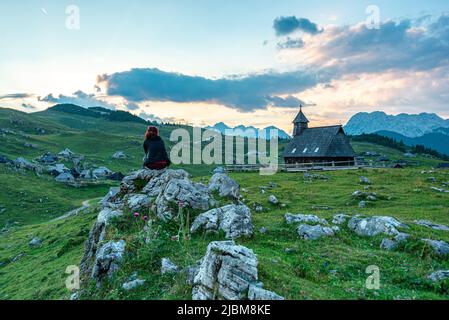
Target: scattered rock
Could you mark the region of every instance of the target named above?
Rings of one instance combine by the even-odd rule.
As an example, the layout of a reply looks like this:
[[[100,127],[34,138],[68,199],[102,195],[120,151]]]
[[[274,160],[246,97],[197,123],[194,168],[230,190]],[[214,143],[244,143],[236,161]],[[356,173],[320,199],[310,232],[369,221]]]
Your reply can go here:
[[[348,223],[348,228],[352,230],[360,236],[366,236],[370,237],[382,234],[392,235],[396,235],[400,232],[395,228],[407,228],[409,227],[392,217],[384,216],[376,216],[363,218],[358,215],[350,219]]]
[[[328,224],[326,220],[322,219],[315,215],[308,215],[302,214],[294,215],[290,213],[286,213],[284,217],[285,217],[286,222],[289,224],[295,223],[322,224],[326,225]]]
[[[224,241],[220,242],[211,242],[194,279],[194,286],[192,290],[192,300],[241,300],[248,297],[248,293],[250,285],[256,283],[258,279],[257,267],[258,263],[257,258],[253,251],[245,247],[235,244],[234,241]]]
[[[431,187],[431,190],[442,193],[449,193],[449,190],[443,189],[444,188]]]
[[[367,204],[367,202],[365,201],[360,201],[358,206],[360,207],[358,208],[366,208]]]
[[[422,239],[422,241],[423,241],[430,245],[433,249],[436,255],[445,255],[449,254],[449,244],[443,241],[434,240],[428,239]]]
[[[29,242],[29,246],[33,248],[36,248],[42,246],[42,240],[39,238],[34,238]]]
[[[127,157],[127,156],[124,151],[116,151],[112,156],[113,159],[126,159]]]
[[[178,273],[179,270],[177,265],[172,262],[167,258],[163,258],[161,261],[161,273],[162,275],[167,274],[174,274]]]
[[[341,225],[345,223],[350,217],[349,215],[343,214],[337,214],[333,216],[333,218],[332,223],[337,225]]]
[[[303,224],[298,226],[297,231],[301,238],[305,240],[316,240],[323,237],[334,236],[334,232],[332,228],[326,227],[324,227],[320,225],[314,225],[314,226]]]
[[[137,288],[144,285],[145,284],[145,280],[140,279],[136,279],[125,283],[123,283],[122,287],[125,291],[129,291]]]
[[[211,178],[208,187],[209,191],[218,191],[221,197],[229,197],[237,199],[239,198],[240,190],[240,185],[232,179],[227,175],[223,173],[215,173]]]
[[[253,225],[252,225],[250,209],[244,205],[236,205],[232,204],[220,208],[216,208],[199,215],[194,221],[190,230],[193,234],[194,233],[201,229],[207,232],[216,232],[219,230],[223,230],[226,234],[226,238],[231,239],[235,239],[241,237],[250,237],[253,233]]]
[[[445,280],[449,278],[449,270],[440,270],[435,272],[434,272],[428,276],[429,279],[434,282],[437,282]]]
[[[426,180],[430,182],[436,183],[437,181],[438,180],[434,177],[427,177]]]
[[[395,239],[384,238],[381,243],[380,248],[385,250],[392,251],[396,250],[400,244],[406,241],[410,236],[410,235],[403,233],[399,233],[393,238]]]
[[[305,172],[303,176],[303,177],[305,181],[320,180],[329,180],[329,178],[327,176],[319,174],[313,174],[306,172]]]
[[[279,203],[278,198],[277,200],[276,196],[272,195],[270,195],[268,199],[268,200],[271,204],[276,205]]]
[[[371,183],[370,179],[364,176],[361,176],[359,180],[361,184],[365,184],[370,185]]]
[[[99,248],[96,254],[95,260],[92,272],[92,276],[97,282],[99,285],[104,279],[106,277],[110,278],[119,268],[120,264],[123,259],[126,244],[124,240],[121,240],[116,242],[112,241],[106,243]]]
[[[313,210],[322,211],[327,211],[332,209],[331,207],[323,205],[313,205],[312,208]]]
[[[264,234],[267,232],[267,228],[265,227],[263,227],[259,229],[259,233]]]
[[[73,292],[75,293],[71,294],[69,300],[73,301],[78,300],[79,300],[79,292]]]
[[[444,231],[449,231],[449,227],[444,225],[436,224],[428,220],[415,220],[414,223],[418,225],[423,226],[437,230]]]
[[[280,300],[284,300],[284,298],[273,292],[264,289],[258,286],[252,284],[249,286],[248,295],[248,300],[260,300],[267,301]]]

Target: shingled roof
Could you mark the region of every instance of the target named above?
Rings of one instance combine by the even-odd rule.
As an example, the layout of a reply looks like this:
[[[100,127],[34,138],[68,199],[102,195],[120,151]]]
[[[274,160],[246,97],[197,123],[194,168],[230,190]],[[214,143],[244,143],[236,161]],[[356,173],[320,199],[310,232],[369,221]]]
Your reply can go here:
[[[306,128],[301,134],[295,137],[285,149],[283,155],[286,158],[292,158],[299,157],[303,158],[338,157],[355,157],[356,155],[341,125],[335,126]]]
[[[294,123],[309,123],[309,121],[303,113],[302,111],[302,107],[301,107],[299,112],[297,116],[295,118],[293,122]]]

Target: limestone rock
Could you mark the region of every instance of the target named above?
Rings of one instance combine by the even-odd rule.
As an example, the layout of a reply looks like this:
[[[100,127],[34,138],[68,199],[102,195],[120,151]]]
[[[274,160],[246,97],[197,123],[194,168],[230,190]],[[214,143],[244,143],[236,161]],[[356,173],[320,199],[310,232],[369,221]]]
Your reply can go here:
[[[92,272],[92,278],[97,279],[97,284],[102,282],[105,277],[110,278],[119,268],[120,264],[123,259],[126,244],[124,240],[116,241],[117,242],[111,241],[106,243],[99,248],[96,254],[95,260]]]
[[[102,223],[106,224],[113,218],[118,217],[123,215],[123,211],[119,210],[115,210],[111,208],[107,207],[100,211],[100,212],[97,217],[97,223],[101,224]]]
[[[174,274],[178,272],[178,266],[172,262],[167,258],[163,258],[161,261],[161,273],[162,275],[167,274]]]
[[[257,258],[253,251],[245,247],[235,244],[234,241],[224,241],[220,242],[211,242],[204,257],[194,280],[194,286],[192,290],[192,300],[214,300],[218,299],[231,300],[240,300],[248,297],[248,293],[250,285],[256,283],[258,279],[257,268],[258,263]]]
[[[432,273],[427,277],[434,282],[437,282],[445,280],[449,278],[449,270],[440,270]]]
[[[251,284],[249,288],[248,295],[248,300],[262,300],[266,301],[281,300],[285,300],[283,297],[273,292],[264,289],[258,286]]]
[[[321,238],[324,237],[334,236],[334,232],[333,229],[328,227],[324,227],[320,225],[315,225],[313,226],[309,225],[303,224],[298,226],[297,231],[301,238],[305,240],[316,240]]]
[[[268,199],[268,200],[271,204],[276,205],[279,203],[278,198],[277,200],[276,196],[272,195],[270,195]]]
[[[244,205],[236,205],[232,204],[220,208],[216,208],[199,215],[194,221],[191,227],[191,232],[194,233],[202,229],[202,230],[216,232],[222,229],[226,234],[226,238],[231,239],[235,239],[241,237],[250,237],[253,233],[253,225],[252,225],[250,209]]]
[[[364,176],[361,176],[360,179],[359,178],[361,184],[365,184],[370,185],[371,183],[370,179]]]
[[[121,201],[116,201],[120,192],[120,188],[118,187],[111,187],[108,193],[105,197],[104,196],[100,202],[100,203],[102,207],[117,207],[118,204],[123,202]]]
[[[444,225],[436,224],[428,220],[415,220],[414,223],[418,225],[423,226],[434,229],[435,230],[445,231],[449,231],[449,227]]]
[[[322,224],[326,225],[328,224],[326,220],[322,219],[315,215],[308,215],[302,214],[294,215],[290,213],[286,213],[284,217],[285,217],[285,219],[288,224],[297,223],[318,224]]]
[[[139,287],[144,285],[145,284],[145,280],[140,279],[137,279],[123,283],[122,288],[126,291],[127,291],[133,290]]]
[[[444,256],[449,254],[449,244],[443,241],[434,240],[428,239],[423,239],[423,241],[430,245],[436,254],[439,255]]]
[[[130,194],[127,199],[126,204],[131,211],[138,211],[140,210],[149,208],[151,204],[151,199],[148,195],[144,194]]]
[[[345,223],[350,217],[349,215],[343,214],[337,214],[333,216],[332,223],[337,225],[341,225]]]
[[[124,151],[118,151],[114,153],[112,157],[114,159],[126,159],[127,157],[127,156]]]
[[[403,233],[398,233],[393,239],[385,238],[383,239],[381,243],[380,248],[385,250],[392,251],[396,250],[400,244],[406,241],[410,236],[409,234]]]
[[[384,216],[363,217],[359,216],[355,216],[349,220],[348,224],[348,228],[352,230],[360,236],[366,236],[370,237],[375,236],[381,234],[392,235],[396,235],[400,232],[395,228],[407,228],[409,227],[392,217]]]
[[[210,191],[218,191],[221,197],[229,197],[237,199],[239,198],[240,189],[240,185],[232,179],[227,175],[223,173],[215,173],[211,178],[208,187]]]
[[[39,238],[34,238],[29,242],[29,246],[33,248],[39,247],[42,246],[42,240]]]

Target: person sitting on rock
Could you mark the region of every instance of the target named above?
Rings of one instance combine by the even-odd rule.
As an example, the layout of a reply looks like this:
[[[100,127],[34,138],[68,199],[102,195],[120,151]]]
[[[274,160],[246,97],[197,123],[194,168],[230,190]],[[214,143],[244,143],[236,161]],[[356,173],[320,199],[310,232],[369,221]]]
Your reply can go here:
[[[158,129],[153,126],[149,126],[146,132],[145,136],[145,140],[143,145],[145,153],[144,163],[144,167],[149,169],[156,170],[161,170],[169,166],[171,163],[166,150],[164,142],[158,134]]]

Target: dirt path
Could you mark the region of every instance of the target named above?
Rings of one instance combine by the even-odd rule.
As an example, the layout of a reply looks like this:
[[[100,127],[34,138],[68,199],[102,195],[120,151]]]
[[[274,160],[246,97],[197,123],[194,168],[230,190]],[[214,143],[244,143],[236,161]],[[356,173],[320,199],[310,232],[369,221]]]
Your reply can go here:
[[[93,199],[89,199],[82,202],[82,207],[78,208],[68,212],[65,214],[50,221],[58,221],[63,220],[70,217],[77,215],[92,206],[90,205],[89,201]]]

